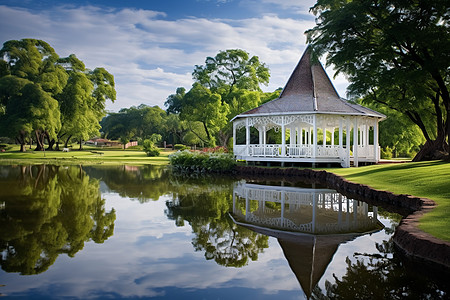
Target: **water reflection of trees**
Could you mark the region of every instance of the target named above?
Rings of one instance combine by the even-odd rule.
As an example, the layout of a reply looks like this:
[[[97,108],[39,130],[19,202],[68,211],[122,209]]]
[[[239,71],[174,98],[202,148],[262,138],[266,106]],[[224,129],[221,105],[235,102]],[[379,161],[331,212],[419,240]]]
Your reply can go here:
[[[40,165],[41,166],[0,167],[0,196],[2,200],[0,212],[0,258],[0,266],[7,272],[19,272],[25,275],[41,273],[49,268],[54,262],[60,253],[64,253],[72,257],[84,247],[85,242],[92,240],[97,243],[102,243],[113,234],[114,222],[116,217],[114,209],[108,212],[105,211],[105,200],[101,198],[99,191],[99,181],[90,179],[80,167],[64,167]]]
[[[148,165],[144,166],[133,166],[125,165],[123,166],[106,166],[84,167],[85,171],[91,176],[100,179],[105,182],[108,188],[116,192],[122,197],[127,197],[133,199],[137,199],[141,204],[152,200],[157,200],[163,195],[167,194],[170,190],[170,181],[171,173],[169,169],[165,167]]]
[[[172,181],[173,199],[167,202],[167,215],[169,219],[175,220],[177,226],[183,226],[185,221],[189,222],[196,236],[193,239],[192,243],[196,251],[204,251],[206,260],[213,259],[217,264],[230,267],[240,267],[244,266],[251,260],[257,260],[258,254],[268,247],[268,237],[236,225],[231,219],[228,214],[232,205],[232,186],[230,179],[210,178],[198,178],[196,179],[179,177]],[[217,184],[210,184],[213,180]]]
[[[340,278],[333,273],[334,282],[326,280],[325,285],[325,291],[322,291],[319,286],[314,287],[311,299],[323,300],[326,299],[448,299],[450,290],[447,280],[449,275],[441,272],[446,272],[423,264],[416,264],[413,262],[405,260],[396,254],[394,244],[392,238],[388,240],[384,240],[380,243],[375,243],[378,253],[374,254],[364,253],[354,253],[352,258],[347,257],[345,261],[346,265],[346,270],[344,275]],[[380,215],[392,215],[393,219],[390,227],[385,227],[385,232],[393,232],[398,224],[399,220],[398,216],[385,211],[380,211]]]

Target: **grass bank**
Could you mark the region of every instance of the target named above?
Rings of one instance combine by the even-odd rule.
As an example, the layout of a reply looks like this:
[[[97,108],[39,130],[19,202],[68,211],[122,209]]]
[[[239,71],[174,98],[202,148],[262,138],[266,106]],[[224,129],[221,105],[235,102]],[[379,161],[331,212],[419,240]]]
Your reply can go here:
[[[431,162],[425,162],[377,165],[355,168],[339,169],[341,168],[325,169],[345,178],[350,181],[367,185],[378,190],[390,191],[397,194],[407,194],[432,199],[437,203],[437,207],[431,212],[422,217],[419,223],[420,229],[436,237],[450,242],[450,163],[439,161],[433,161]]]
[[[17,146],[12,147],[14,148],[4,152],[0,152],[0,164],[39,164],[43,163],[54,164],[125,164],[142,165],[146,164],[159,165],[167,165],[169,162],[168,156],[174,151],[168,150],[162,150],[159,157],[148,157],[144,151],[132,149],[121,150],[117,149],[103,149],[91,147],[85,147],[84,150],[71,150],[70,152],[54,151],[34,151],[20,152]]]

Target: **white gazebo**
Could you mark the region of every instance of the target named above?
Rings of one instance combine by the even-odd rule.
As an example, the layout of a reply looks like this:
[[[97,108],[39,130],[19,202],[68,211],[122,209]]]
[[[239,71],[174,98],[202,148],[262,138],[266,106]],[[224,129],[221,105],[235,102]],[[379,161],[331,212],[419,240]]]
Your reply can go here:
[[[356,166],[360,163],[375,163],[379,162],[378,129],[378,121],[385,119],[384,115],[363,106],[349,102],[339,96],[320,62],[315,63],[311,62],[311,51],[308,47],[290,77],[279,97],[256,108],[243,113],[232,119],[233,125],[233,148],[236,159],[257,162],[280,162],[283,166],[285,162],[310,163],[338,163],[345,167]],[[281,143],[270,143],[267,136],[270,130],[281,133]],[[237,140],[238,132],[245,129],[245,139]],[[252,141],[251,136],[252,127],[257,130],[257,138]]]

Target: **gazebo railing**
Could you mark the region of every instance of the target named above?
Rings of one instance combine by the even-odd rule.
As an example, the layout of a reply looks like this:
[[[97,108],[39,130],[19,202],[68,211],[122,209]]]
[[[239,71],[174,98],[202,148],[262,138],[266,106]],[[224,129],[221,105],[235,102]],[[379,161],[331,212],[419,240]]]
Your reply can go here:
[[[358,156],[362,157],[366,157],[373,158],[375,157],[375,146],[373,145],[368,145],[366,146],[358,146]]]
[[[322,146],[324,145],[318,145],[317,148],[317,156],[320,157],[339,157],[340,155],[339,151],[340,149],[339,145],[328,145]]]
[[[286,146],[287,155],[293,157],[311,157],[312,155],[312,146],[302,145],[290,145]]]
[[[283,145],[279,144],[267,144],[265,145],[255,144],[249,145],[234,145],[234,155],[239,158],[240,157],[250,156],[255,157],[266,157],[307,158],[313,157],[313,145],[297,145],[285,144],[283,153]],[[338,145],[316,145],[316,157],[321,158],[338,158],[345,159],[347,151],[345,147],[341,147]],[[374,145],[368,145],[366,146],[358,146],[358,157],[365,158],[375,158],[375,149]],[[349,158],[353,158],[354,148],[352,146]],[[346,165],[350,165],[348,161]]]
[[[252,156],[274,157],[282,156],[282,146],[277,144],[271,144],[267,145],[249,145],[249,155]]]

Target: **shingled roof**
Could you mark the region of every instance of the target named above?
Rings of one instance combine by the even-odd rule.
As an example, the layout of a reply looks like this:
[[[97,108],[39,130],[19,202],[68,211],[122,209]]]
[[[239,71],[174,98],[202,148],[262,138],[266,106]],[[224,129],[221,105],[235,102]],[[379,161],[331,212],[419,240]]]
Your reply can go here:
[[[342,98],[338,94],[320,62],[313,62],[311,58],[311,48],[308,46],[285,86],[279,97],[258,107],[243,113],[235,117],[236,118],[254,115],[300,114],[311,113],[326,113],[352,115],[359,115],[385,118],[385,116],[375,111],[357,104],[353,104]]]

